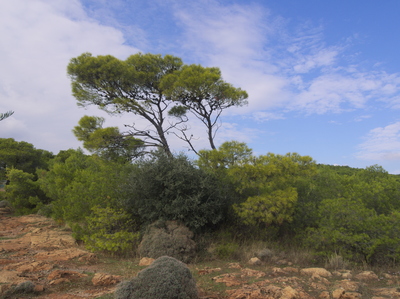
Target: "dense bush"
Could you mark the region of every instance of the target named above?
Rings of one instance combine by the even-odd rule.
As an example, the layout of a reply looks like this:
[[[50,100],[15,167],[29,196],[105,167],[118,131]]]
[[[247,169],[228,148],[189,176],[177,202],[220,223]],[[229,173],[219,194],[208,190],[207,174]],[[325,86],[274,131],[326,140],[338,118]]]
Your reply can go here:
[[[34,180],[34,174],[28,173],[18,169],[9,169],[7,172],[7,177],[10,182],[6,187],[6,197],[12,206],[15,213],[20,215],[25,214],[33,213],[38,211],[43,205],[47,204],[51,200],[46,197],[44,193],[40,188],[37,181]]]
[[[32,144],[22,141],[20,142],[16,141],[12,138],[0,138],[0,181],[3,181],[5,178],[6,169],[15,168],[31,174],[35,174],[37,168],[47,169],[48,163],[54,156],[51,152],[35,148]]]
[[[149,226],[145,234],[139,247],[139,254],[143,257],[158,258],[165,255],[173,257],[183,262],[188,263],[195,257],[196,244],[192,239],[194,234],[186,227],[174,221],[157,221],[157,222]]]
[[[124,176],[124,166],[120,164],[106,161],[96,156],[87,156],[81,151],[68,150],[70,151],[61,153],[54,159],[49,171],[43,171],[39,173],[39,178],[38,182],[41,187],[52,200],[52,215],[55,219],[64,221],[71,224],[84,222],[87,216],[91,215],[93,206],[107,207],[112,206],[118,208],[118,193],[117,186]]]
[[[139,215],[146,223],[152,223],[158,220],[178,220],[193,230],[197,230],[204,227],[214,225],[222,220],[226,206],[225,198],[221,195],[218,183],[214,176],[196,168],[193,164],[186,156],[182,155],[171,157],[161,153],[157,153],[152,158],[138,162],[135,168],[126,179],[127,184],[124,187],[126,198],[125,203],[129,211],[133,214]]]
[[[337,198],[339,199],[324,200],[319,209],[321,216],[318,227],[309,229],[309,235],[307,241],[308,246],[316,248],[323,255],[328,256],[333,252],[337,252],[345,257],[359,262],[362,261],[373,264],[378,263],[385,263],[399,260],[400,256],[400,212],[394,212],[390,215],[378,214],[372,209],[365,207],[361,200],[348,198]]]
[[[87,226],[82,233],[83,234],[82,238],[85,243],[86,248],[93,251],[106,251],[112,253],[116,253],[120,254],[132,252],[133,248],[137,244],[140,234],[137,230],[139,229],[137,225],[123,210],[117,210],[110,208],[102,208],[97,206],[92,208],[93,214],[87,217]]]
[[[171,257],[164,256],[154,261],[152,265],[138,273],[138,275],[130,281],[122,282],[117,288],[115,295],[115,299],[142,299],[146,298],[157,299],[165,299],[169,298],[180,299],[197,299],[199,298],[196,286],[196,283],[190,271],[186,265],[179,261]]]

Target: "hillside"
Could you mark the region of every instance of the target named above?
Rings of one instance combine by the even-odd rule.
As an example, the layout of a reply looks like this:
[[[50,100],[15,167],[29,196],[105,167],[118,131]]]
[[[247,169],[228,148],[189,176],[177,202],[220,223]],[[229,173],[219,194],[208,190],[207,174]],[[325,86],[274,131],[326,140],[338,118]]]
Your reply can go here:
[[[126,258],[126,259],[90,253],[76,243],[68,229],[60,227],[50,219],[37,215],[15,217],[5,214],[0,214],[0,292],[4,298],[72,299],[85,298],[111,298],[118,282],[132,277],[146,266],[139,266],[139,259]],[[248,265],[231,262],[213,261],[207,263],[188,265],[196,278],[201,298],[259,299],[264,298],[371,298],[400,298],[400,272],[357,271],[343,270],[335,271],[322,268],[301,268],[289,261],[280,261],[273,264]],[[20,285],[25,281],[31,281],[34,285],[33,293],[7,296],[16,285]]]

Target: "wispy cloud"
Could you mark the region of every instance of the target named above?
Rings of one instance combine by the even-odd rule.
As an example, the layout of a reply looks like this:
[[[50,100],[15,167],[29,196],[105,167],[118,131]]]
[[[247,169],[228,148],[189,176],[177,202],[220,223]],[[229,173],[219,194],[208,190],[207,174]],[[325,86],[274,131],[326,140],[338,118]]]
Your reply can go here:
[[[199,1],[195,7],[188,8],[183,5],[175,5],[175,15],[184,30],[184,46],[193,53],[194,57],[201,58],[206,65],[218,66],[222,69],[225,79],[249,91],[249,106],[233,112],[247,114],[278,108],[288,111],[299,111],[308,114],[341,113],[365,108],[370,103],[386,103],[394,108],[400,108],[400,76],[396,74],[388,74],[382,71],[365,72],[358,64],[349,65],[350,57],[354,55],[351,51],[352,38],[336,45],[326,45],[322,27],[307,23],[299,25],[293,33],[288,30],[283,19],[272,16],[269,11],[256,5],[222,5],[215,1]]]
[[[359,147],[359,151],[356,155],[357,159],[370,160],[378,160],[382,161],[387,160],[391,161],[396,160],[400,160],[400,122],[397,122],[384,127],[379,127],[372,130],[369,133],[365,138],[365,140]]]

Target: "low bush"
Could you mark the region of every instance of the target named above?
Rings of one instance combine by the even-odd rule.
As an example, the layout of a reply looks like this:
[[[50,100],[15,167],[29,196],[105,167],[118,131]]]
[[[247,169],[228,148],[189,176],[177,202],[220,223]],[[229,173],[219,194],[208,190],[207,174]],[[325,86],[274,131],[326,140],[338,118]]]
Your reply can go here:
[[[115,210],[111,208],[103,208],[96,206],[92,208],[93,213],[92,216],[87,217],[87,228],[79,233],[83,235],[82,239],[85,243],[86,248],[93,251],[106,251],[112,253],[124,254],[131,252],[134,247],[137,243],[140,236],[139,232],[135,231],[136,226],[128,214],[121,210]]]
[[[188,263],[192,261],[196,254],[196,244],[193,240],[193,233],[185,226],[175,221],[159,221],[149,226],[143,237],[142,241],[139,246],[139,254],[143,257],[158,258],[165,255],[173,257],[183,262]]]
[[[16,298],[20,297],[18,295],[26,294],[30,294],[34,293],[35,284],[31,281],[25,281],[13,287],[12,287],[5,292],[1,295],[0,294],[0,299],[9,299]]]
[[[174,298],[175,299],[199,299],[196,283],[188,267],[183,263],[171,257],[164,256],[157,259],[147,268],[138,273],[137,277],[119,284],[115,293],[115,299],[141,299],[145,298],[158,299]]]

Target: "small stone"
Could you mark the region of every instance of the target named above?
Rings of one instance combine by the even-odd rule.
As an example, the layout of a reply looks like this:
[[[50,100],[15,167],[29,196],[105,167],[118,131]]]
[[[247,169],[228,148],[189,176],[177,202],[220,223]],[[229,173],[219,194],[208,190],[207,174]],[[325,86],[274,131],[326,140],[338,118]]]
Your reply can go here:
[[[362,297],[363,296],[359,293],[355,292],[346,292],[342,295],[341,299],[361,299]]]
[[[332,297],[333,299],[337,299],[342,298],[342,297],[345,293],[345,290],[342,288],[337,288],[339,289],[335,289],[332,293]]]
[[[283,289],[282,292],[280,299],[294,299],[298,297],[298,292],[294,289],[292,287],[288,286]]]
[[[318,298],[323,299],[330,299],[330,295],[328,291],[325,291],[321,292],[321,293]]]
[[[228,267],[232,269],[240,269],[243,267],[238,263],[229,263],[229,266]]]
[[[107,286],[116,284],[120,282],[121,282],[121,276],[118,276],[101,273],[96,273],[93,278],[92,281],[93,285],[98,286]]]
[[[33,290],[35,293],[39,293],[44,291],[45,289],[43,285],[35,285]]]
[[[363,271],[355,276],[356,279],[361,280],[377,280],[379,279],[377,275],[372,271]]]
[[[139,261],[139,266],[147,266],[151,265],[154,261],[156,259],[144,257]]]
[[[332,275],[329,271],[323,268],[307,268],[300,270],[300,273],[306,275],[312,276],[314,277],[318,276],[325,277],[331,277]]]
[[[256,257],[254,257],[252,258],[248,261],[249,266],[250,265],[261,265],[261,263],[262,263],[260,259]]]
[[[66,278],[59,278],[54,280],[53,280],[48,283],[51,285],[56,285],[66,282],[70,282],[70,280]]]

